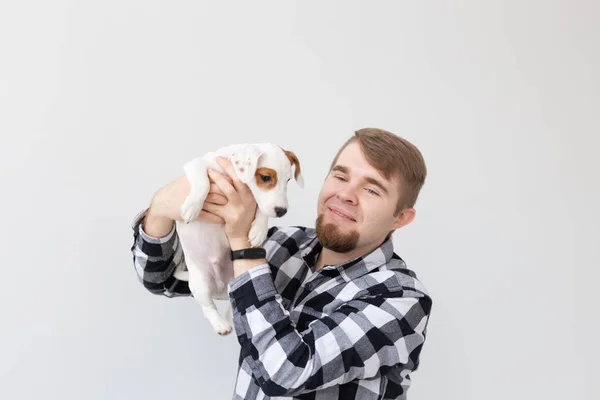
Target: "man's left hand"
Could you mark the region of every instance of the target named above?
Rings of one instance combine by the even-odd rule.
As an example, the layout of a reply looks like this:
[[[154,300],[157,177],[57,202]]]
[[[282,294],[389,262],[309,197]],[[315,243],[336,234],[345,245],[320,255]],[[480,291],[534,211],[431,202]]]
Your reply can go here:
[[[205,204],[206,210],[222,218],[225,222],[224,229],[230,243],[234,241],[239,242],[244,242],[248,241],[248,235],[256,213],[257,205],[253,195],[249,188],[245,183],[241,182],[232,164],[226,158],[218,157],[217,162],[231,179],[231,184],[224,175],[214,170],[209,170],[209,177],[221,190],[227,198],[228,202],[224,205],[212,204]]]

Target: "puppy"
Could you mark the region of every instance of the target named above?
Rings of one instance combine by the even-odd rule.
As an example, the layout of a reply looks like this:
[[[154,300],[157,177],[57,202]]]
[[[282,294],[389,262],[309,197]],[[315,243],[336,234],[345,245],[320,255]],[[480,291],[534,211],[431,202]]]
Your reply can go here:
[[[207,169],[211,168],[220,172],[224,172],[216,161],[217,155],[226,158],[232,163],[240,180],[249,186],[258,207],[249,232],[249,240],[253,248],[262,245],[268,232],[268,217],[281,217],[288,211],[287,184],[293,175],[300,188],[304,186],[299,161],[295,154],[271,143],[239,144],[225,147],[190,161],[184,165],[185,174],[190,184],[190,192],[181,207],[182,222],[177,221],[176,227],[186,262],[187,272],[182,268],[175,271],[175,277],[180,280],[187,280],[192,294],[202,307],[204,315],[218,334],[225,335],[232,331],[231,320],[231,304],[227,310],[225,319],[217,311],[214,299],[228,300],[228,283],[233,277],[233,263],[230,259],[230,247],[222,224],[215,224],[197,220],[210,187]]]

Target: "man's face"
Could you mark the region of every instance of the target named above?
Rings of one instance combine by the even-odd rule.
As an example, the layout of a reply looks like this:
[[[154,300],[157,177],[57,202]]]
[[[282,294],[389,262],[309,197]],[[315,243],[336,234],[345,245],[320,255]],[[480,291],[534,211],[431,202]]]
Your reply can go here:
[[[398,227],[398,216],[394,216],[400,193],[399,179],[387,180],[373,167],[365,159],[358,143],[353,141],[344,149],[327,177],[319,194],[316,227],[317,234],[324,247],[339,253],[347,253],[355,250],[367,252],[380,245],[390,231]]]

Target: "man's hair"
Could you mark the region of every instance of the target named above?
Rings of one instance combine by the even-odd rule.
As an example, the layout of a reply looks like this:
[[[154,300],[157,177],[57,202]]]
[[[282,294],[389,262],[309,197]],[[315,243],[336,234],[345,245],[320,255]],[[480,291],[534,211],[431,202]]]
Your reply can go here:
[[[405,139],[385,130],[374,128],[365,128],[357,131],[341,147],[330,166],[330,170],[334,167],[340,154],[349,144],[357,141],[367,161],[375,168],[388,180],[398,177],[400,181],[400,195],[395,214],[396,215],[405,208],[413,208],[426,178],[427,170],[423,156],[416,146]]]

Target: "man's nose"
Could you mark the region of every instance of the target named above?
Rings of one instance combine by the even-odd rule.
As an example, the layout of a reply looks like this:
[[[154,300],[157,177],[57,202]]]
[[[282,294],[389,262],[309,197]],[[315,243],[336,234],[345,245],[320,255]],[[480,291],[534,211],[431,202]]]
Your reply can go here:
[[[344,202],[348,202],[352,204],[356,204],[356,191],[355,187],[347,186],[343,189],[337,192],[337,196],[340,200]]]
[[[282,207],[275,207],[275,212],[277,217],[281,217],[283,216],[287,213],[287,209]]]

